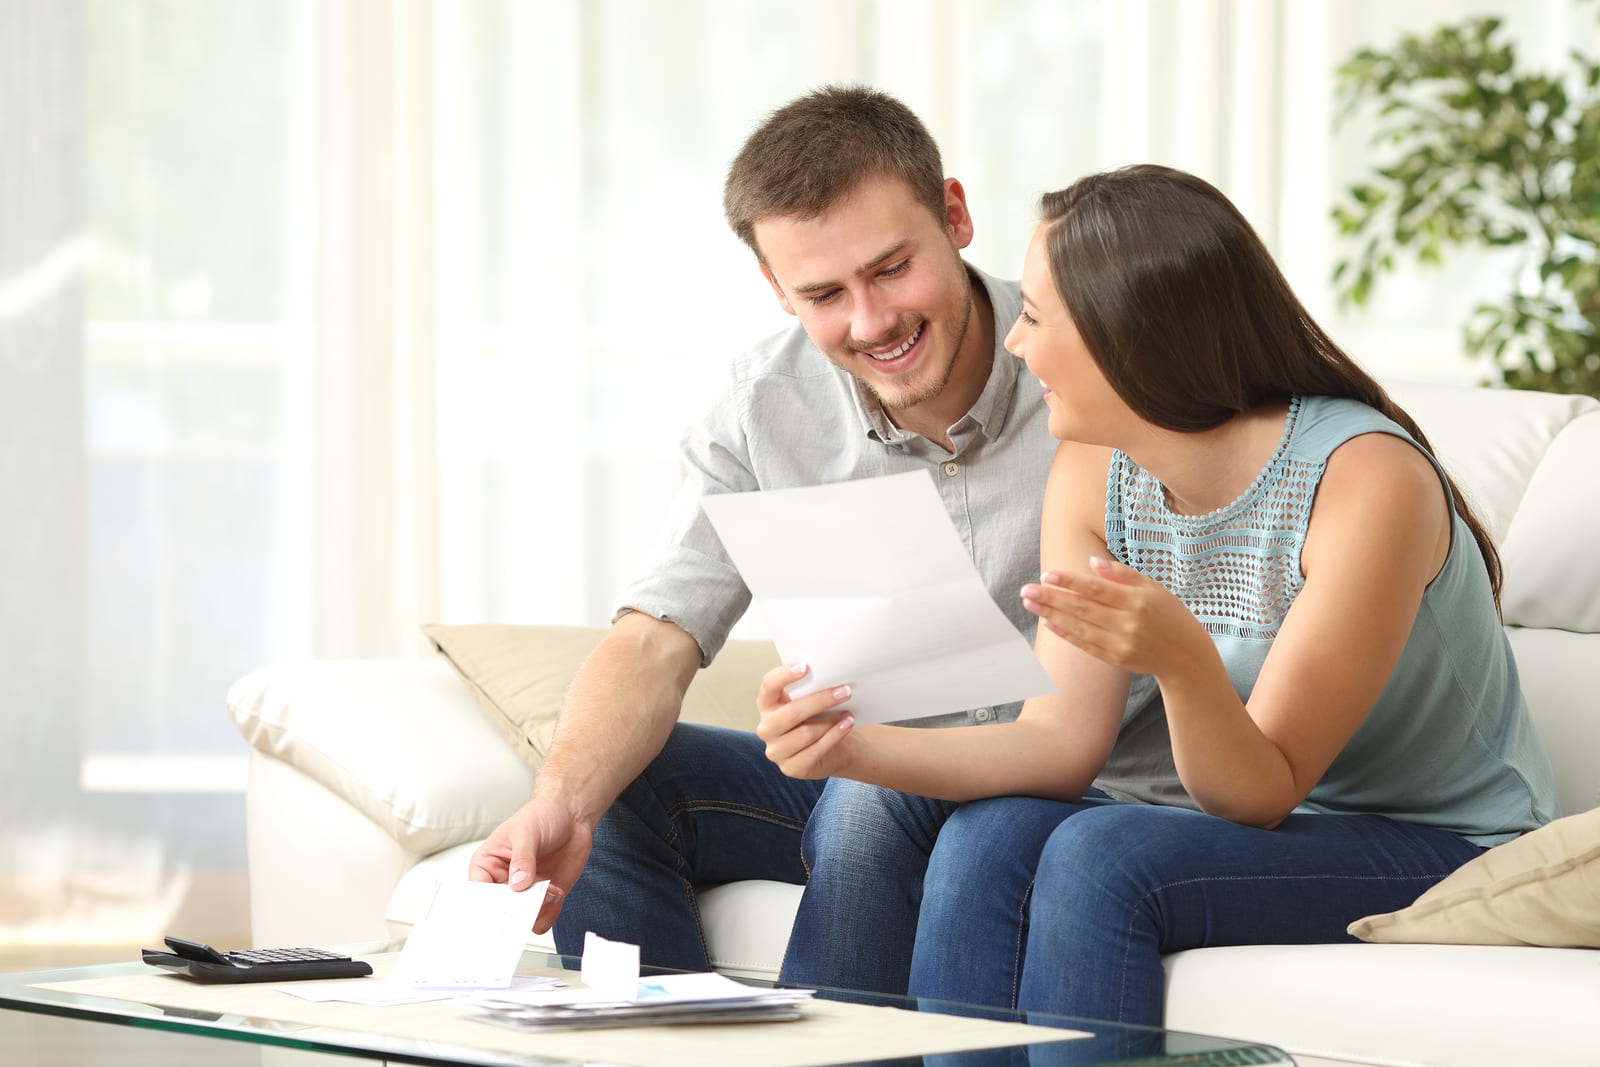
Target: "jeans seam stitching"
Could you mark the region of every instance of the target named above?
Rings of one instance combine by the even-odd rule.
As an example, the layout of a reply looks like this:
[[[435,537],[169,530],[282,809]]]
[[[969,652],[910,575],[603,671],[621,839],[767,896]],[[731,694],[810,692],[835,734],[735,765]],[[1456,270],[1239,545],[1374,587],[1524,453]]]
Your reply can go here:
[[[672,807],[668,813],[669,822],[673,823],[673,832],[676,832],[675,819],[684,814],[706,812],[719,812],[754,816],[791,829],[801,830],[805,828],[806,822],[795,820],[781,813],[753,805],[745,805],[723,801],[713,802],[683,801]]]
[[[707,961],[708,969],[714,966],[705,933],[702,917],[698,907],[697,897],[693,887],[685,877],[680,882],[693,919],[703,958]]]
[[[1023,895],[1018,913],[1018,923],[1012,972],[1011,1010],[1017,1010],[1020,1002],[1020,985],[1025,957],[1025,936],[1024,931],[1031,902],[1031,897],[1035,884],[1034,880],[1030,879]]]

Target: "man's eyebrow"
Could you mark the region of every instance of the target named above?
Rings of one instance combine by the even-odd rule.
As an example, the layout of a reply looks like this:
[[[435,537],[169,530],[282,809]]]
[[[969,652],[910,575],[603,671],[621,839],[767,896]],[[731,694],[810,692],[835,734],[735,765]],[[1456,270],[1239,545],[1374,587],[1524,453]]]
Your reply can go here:
[[[911,242],[906,238],[895,242],[883,250],[862,266],[856,273],[863,274],[876,270],[888,261],[901,254]],[[825,281],[794,286],[792,292],[798,295],[805,295],[836,288],[839,283],[832,281]]]

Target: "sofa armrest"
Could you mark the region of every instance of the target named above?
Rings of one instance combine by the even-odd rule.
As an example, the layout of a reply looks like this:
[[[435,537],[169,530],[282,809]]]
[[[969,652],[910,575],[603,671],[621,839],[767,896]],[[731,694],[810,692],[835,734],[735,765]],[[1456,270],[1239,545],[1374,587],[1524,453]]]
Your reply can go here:
[[[383,940],[394,936],[393,927],[385,921],[385,910],[396,885],[419,861],[362,812],[292,766],[260,751],[250,752],[246,816],[251,935],[254,946],[331,945]]]
[[[450,667],[443,660],[319,660],[277,665],[259,670],[237,681],[228,693],[229,710],[240,732],[256,751],[289,765],[364,815],[406,851],[419,857],[485,836],[530,795],[532,774],[483,715]]]

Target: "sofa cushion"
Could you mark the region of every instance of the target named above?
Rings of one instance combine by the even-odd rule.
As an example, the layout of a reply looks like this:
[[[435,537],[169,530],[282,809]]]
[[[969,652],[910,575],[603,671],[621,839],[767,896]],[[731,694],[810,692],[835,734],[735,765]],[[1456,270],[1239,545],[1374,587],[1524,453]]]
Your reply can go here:
[[[1600,452],[1600,412],[1592,412],[1570,421],[1552,441],[1532,476],[1500,547],[1504,564],[1503,611],[1507,624],[1589,633],[1600,633],[1600,569],[1593,566],[1593,531],[1600,528],[1600,494],[1593,492],[1593,465]]]
[[[1483,853],[1434,886],[1410,906],[1399,911],[1362,918],[1349,926],[1349,933],[1368,941],[1443,944],[1524,945],[1559,947],[1600,947],[1600,812],[1599,808],[1561,819]]]
[[[1600,402],[1593,397],[1388,381],[1389,394],[1414,417],[1499,547],[1504,569],[1503,612],[1507,625],[1556,628],[1585,633],[1600,632],[1600,570],[1591,565],[1592,530],[1600,519],[1600,496],[1582,489],[1591,483],[1590,465],[1600,443]]]
[[[1297,1063],[1378,1064],[1400,1067],[1503,1067],[1508,1064],[1571,1065],[1600,1063],[1600,1029],[1588,1022],[1600,997],[1600,959],[1590,950],[1515,946],[1338,944],[1223,946],[1184,951],[1164,957],[1166,1001],[1163,1026],[1175,1031],[1191,1031],[1270,1043],[1292,1054]]]
[[[557,714],[574,673],[608,631],[601,628],[492,624],[454,625],[424,625],[423,632],[453,667],[487,717],[532,771],[539,770],[554,735]],[[756,726],[755,696],[760,677],[778,663],[777,651],[769,641],[729,640],[711,665],[698,672],[684,699],[681,720],[751,730]]]
[[[252,672],[232,685],[226,701],[237,728],[255,750],[289,765],[361,812],[409,852],[423,856],[458,843],[483,838],[526,799],[532,784],[526,767],[506,751],[449,669],[437,659],[413,660],[314,660],[275,665]]]
[[[1583,812],[1600,805],[1600,714],[1596,713],[1594,694],[1600,691],[1600,635],[1509,626],[1506,632],[1515,653],[1516,664],[1529,710],[1555,772],[1560,813],[1569,814]]]

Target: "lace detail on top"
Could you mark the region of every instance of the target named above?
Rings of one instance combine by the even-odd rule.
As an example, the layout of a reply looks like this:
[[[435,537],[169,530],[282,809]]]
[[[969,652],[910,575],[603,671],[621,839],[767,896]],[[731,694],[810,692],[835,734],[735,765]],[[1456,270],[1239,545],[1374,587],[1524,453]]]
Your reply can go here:
[[[1119,450],[1114,452],[1108,476],[1105,527],[1109,549],[1118,559],[1163,585],[1181,599],[1212,636],[1273,640],[1289,607],[1303,586],[1299,560],[1313,498],[1324,464],[1299,458],[1288,451],[1302,406],[1301,397],[1290,401],[1284,429],[1275,453],[1244,493],[1228,505],[1200,516],[1176,514],[1168,507],[1163,485]]]

